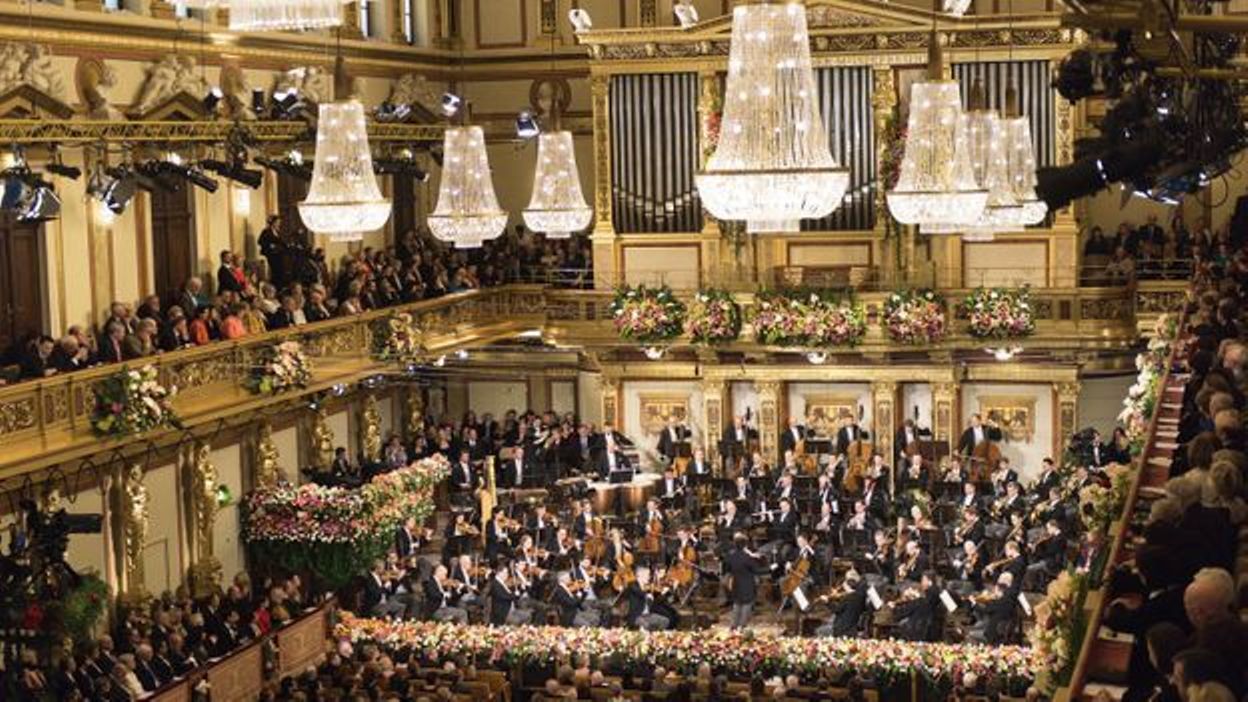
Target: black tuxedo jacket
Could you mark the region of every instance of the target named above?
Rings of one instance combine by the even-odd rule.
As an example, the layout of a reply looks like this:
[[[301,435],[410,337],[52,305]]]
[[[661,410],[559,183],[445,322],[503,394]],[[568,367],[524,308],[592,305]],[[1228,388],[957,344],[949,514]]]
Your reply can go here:
[[[673,440],[671,428],[665,426],[661,431],[657,447],[660,454],[670,460],[675,458],[677,453],[678,444],[687,441],[689,436],[689,430],[682,426],[678,426],[674,427],[676,436]]]
[[[870,438],[870,433],[863,429],[860,425],[855,424],[853,425],[845,426],[838,430],[836,444],[836,451],[841,454],[845,454],[849,448],[850,444],[857,440],[866,440]]]
[[[572,626],[575,618],[580,608],[580,599],[561,585],[557,585],[554,589],[553,599],[555,605],[558,609],[560,622],[561,626]]]
[[[732,585],[730,593],[730,601],[735,604],[755,604],[757,597],[757,589],[756,576],[768,574],[769,570],[762,562],[749,555],[743,550],[734,548],[726,556],[724,560],[724,569],[732,578]]]
[[[491,601],[490,623],[496,625],[504,625],[512,606],[519,598],[515,593],[507,588],[495,578],[491,578],[489,589],[489,594]]]
[[[786,427],[780,438],[780,447],[781,457],[787,451],[796,450],[796,446],[799,440],[804,440],[808,435],[805,425],[799,425],[796,427]],[[794,429],[797,430],[798,436],[794,437]]]
[[[958,453],[965,456],[971,455],[976,445],[973,427],[968,427],[961,435],[958,445]],[[984,440],[999,441],[1002,439],[1002,434],[999,428],[982,425]]]

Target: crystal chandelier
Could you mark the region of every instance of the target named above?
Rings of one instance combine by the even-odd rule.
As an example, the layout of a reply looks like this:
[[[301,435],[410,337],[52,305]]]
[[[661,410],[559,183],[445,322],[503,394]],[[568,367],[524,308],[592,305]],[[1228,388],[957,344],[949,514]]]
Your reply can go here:
[[[389,218],[391,207],[389,202],[382,197],[375,178],[362,104],[357,99],[319,105],[316,151],[311,184],[307,199],[298,204],[300,217],[311,232],[328,235],[332,240],[345,241],[361,240],[363,232],[379,229]]]
[[[976,183],[989,190],[988,203],[992,204],[994,196],[1002,197],[1001,188],[992,188],[994,168],[999,170],[1002,154],[1002,134],[998,112],[986,108],[986,100],[982,83],[977,77],[970,89],[969,105],[970,109],[959,117],[958,124],[960,144],[965,146]],[[985,208],[948,222],[926,223],[921,226],[922,233],[931,235],[944,234],[961,234],[965,241],[993,241],[996,229]]]
[[[906,143],[897,184],[886,196],[891,215],[903,224],[929,225],[965,221],[983,211],[987,203],[988,192],[976,181],[963,121],[958,81],[943,78],[943,62],[935,30],[930,36],[927,80],[915,82],[912,86]]]
[[[719,220],[745,220],[748,232],[798,231],[800,218],[823,218],[838,207],[850,182],[847,169],[838,167],[829,150],[827,134],[817,105],[804,6],[797,2],[738,5],[734,10],[721,133],[717,148],[695,180],[705,208]]]
[[[988,209],[989,216],[995,225],[1004,228],[1020,228],[1042,222],[1048,212],[1047,204],[1038,199],[1035,189],[1036,183],[1036,164],[1030,126],[1028,118],[1017,114],[1017,93],[1011,85],[1007,90],[1007,116],[1001,120],[1001,151],[999,168],[1002,188],[1009,193],[1009,202],[1000,205],[990,202]]]
[[[454,243],[457,248],[473,248],[481,246],[485,240],[496,238],[502,234],[507,224],[508,216],[498,204],[492,182],[483,132],[479,125],[446,129],[444,137],[444,165],[441,177],[437,206],[428,219],[428,225],[435,236],[443,241]]]
[[[538,137],[537,160],[533,190],[530,202],[523,214],[525,222],[529,229],[543,234],[550,239],[568,238],[572,232],[581,231],[588,227],[593,216],[593,210],[587,205],[583,195],[579,178],[571,133],[566,130],[542,134]]]
[[[212,3],[227,7],[229,11],[229,26],[232,31],[309,30],[337,27],[343,24],[343,0],[190,0],[187,5],[195,8],[195,3]]]

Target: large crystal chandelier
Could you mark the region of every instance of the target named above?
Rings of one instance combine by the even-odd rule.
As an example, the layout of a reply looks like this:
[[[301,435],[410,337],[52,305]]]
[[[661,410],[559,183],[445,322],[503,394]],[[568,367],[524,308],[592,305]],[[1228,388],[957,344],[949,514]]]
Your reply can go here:
[[[819,111],[810,54],[805,9],[799,2],[738,4],[734,12],[721,132],[717,148],[695,180],[705,207],[714,217],[725,220],[745,220],[748,232],[798,231],[799,219],[825,217],[838,207],[849,184],[848,169],[840,168],[830,154],[826,130]]]
[[[989,193],[976,180],[966,139],[967,131],[963,122],[958,81],[943,77],[943,62],[935,30],[930,36],[927,80],[915,82],[912,86],[906,143],[897,184],[886,196],[891,215],[903,224],[929,225],[965,221],[984,211]]]
[[[1002,158],[1002,134],[1000,117],[996,111],[987,108],[982,81],[977,78],[971,86],[969,100],[969,109],[959,117],[958,127],[960,131],[958,144],[965,147],[976,183],[989,191],[988,202],[992,204],[994,196],[1002,196],[1001,188],[992,188],[994,169],[999,170]],[[988,214],[988,209],[984,208],[976,212],[969,212],[957,217],[953,221],[925,223],[920,227],[924,234],[962,234],[965,241],[985,241],[993,239],[996,229]]]
[[[1001,188],[1009,194],[1008,201],[999,204],[990,202],[988,209],[990,219],[1000,228],[1019,228],[1040,223],[1048,213],[1047,205],[1036,196],[1036,163],[1029,119],[1018,114],[1018,99],[1016,89],[1012,85],[1007,88],[1006,105],[1006,117],[1001,120],[1001,152],[998,168]]]
[[[453,243],[456,248],[473,248],[481,246],[484,241],[499,237],[506,227],[508,216],[498,204],[493,186],[483,132],[479,125],[446,129],[444,136],[443,163],[437,206],[428,219],[428,225],[435,236],[441,240]]]
[[[558,131],[550,133],[542,133],[538,138],[537,160],[533,190],[528,208],[522,213],[527,227],[551,239],[568,238],[571,233],[587,229],[593,216],[593,210],[587,205],[582,192],[573,147],[572,133],[566,131]]]
[[[236,31],[309,30],[337,27],[343,23],[344,0],[215,0],[219,4],[229,7],[229,29]],[[190,2],[213,2],[214,0],[190,0]]]
[[[308,197],[298,205],[301,218],[310,231],[341,241],[360,240],[363,232],[379,229],[388,219],[391,208],[390,203],[382,197],[374,174],[363,108],[358,100],[320,104],[315,159]]]

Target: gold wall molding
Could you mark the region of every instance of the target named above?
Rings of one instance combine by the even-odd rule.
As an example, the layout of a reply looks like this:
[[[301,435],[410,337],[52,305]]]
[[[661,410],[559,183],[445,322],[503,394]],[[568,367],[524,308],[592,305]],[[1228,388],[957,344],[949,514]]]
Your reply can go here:
[[[760,449],[765,460],[772,460],[778,453],[780,430],[779,414],[780,410],[780,400],[782,396],[785,384],[777,381],[762,381],[754,383],[759,402],[758,428],[760,443]]]
[[[333,432],[328,423],[327,409],[322,405],[313,410],[311,420],[308,464],[314,470],[320,472],[328,472],[334,459],[335,439]]]
[[[382,456],[382,445],[381,416],[377,399],[374,393],[367,393],[362,400],[360,417],[360,434],[359,439],[361,451],[366,461],[379,462]]]

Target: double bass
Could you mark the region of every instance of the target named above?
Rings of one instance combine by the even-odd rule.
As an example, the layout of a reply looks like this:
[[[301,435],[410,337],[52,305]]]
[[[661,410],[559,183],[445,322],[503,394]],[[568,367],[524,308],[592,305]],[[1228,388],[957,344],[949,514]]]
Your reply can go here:
[[[973,448],[969,460],[968,479],[972,482],[990,482],[992,474],[996,469],[1001,458],[1001,451],[995,440],[994,441],[985,430],[985,438]],[[997,429],[996,424],[989,419],[984,425],[991,429]]]
[[[851,493],[858,493],[863,487],[863,482],[874,451],[872,443],[859,439],[848,444],[846,457],[847,465],[844,480],[845,489]]]

